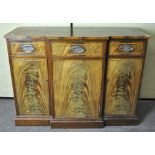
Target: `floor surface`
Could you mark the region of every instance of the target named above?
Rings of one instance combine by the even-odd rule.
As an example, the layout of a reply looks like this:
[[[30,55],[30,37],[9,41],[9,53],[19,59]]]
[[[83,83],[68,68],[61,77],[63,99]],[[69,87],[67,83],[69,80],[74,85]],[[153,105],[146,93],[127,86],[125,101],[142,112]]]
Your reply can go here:
[[[14,104],[15,104],[13,99],[0,99],[0,132],[66,132],[70,131],[75,132],[154,132],[155,130],[155,101],[139,101],[138,106],[138,112],[141,122],[139,125],[133,126],[105,126],[104,128],[90,129],[51,129],[50,126],[15,126],[14,122],[15,114],[15,109]]]

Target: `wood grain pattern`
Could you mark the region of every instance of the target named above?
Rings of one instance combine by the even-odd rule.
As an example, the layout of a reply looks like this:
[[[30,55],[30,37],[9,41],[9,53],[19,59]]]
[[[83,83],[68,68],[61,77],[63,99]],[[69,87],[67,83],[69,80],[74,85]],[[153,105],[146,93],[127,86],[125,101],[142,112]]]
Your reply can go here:
[[[93,57],[98,56],[103,57],[103,52],[105,53],[106,42],[85,42],[81,44],[79,43],[77,44],[85,48],[87,50],[83,53],[79,54],[77,54],[70,52],[71,47],[74,45],[76,45],[76,43],[70,42],[52,42],[51,45],[52,51],[52,55],[55,56],[63,56],[67,57],[76,56],[89,56]]]
[[[137,41],[127,42],[115,41],[111,41],[109,47],[110,45],[109,54],[110,55],[124,55],[131,56],[129,55],[133,56],[137,56],[145,54],[144,53],[144,51],[145,45],[143,41]],[[119,49],[119,48],[121,45],[125,45],[126,44],[133,45],[131,46],[135,49],[131,52],[121,52]]]
[[[106,95],[106,99],[105,114],[108,115],[134,115],[135,113],[136,104],[139,91],[140,81],[141,76],[143,59],[139,58],[139,59],[134,58],[132,59],[118,59],[120,58],[114,59],[110,58],[108,62],[107,78]]]
[[[46,55],[46,42],[42,41],[34,41],[32,42],[13,42],[10,44],[11,50],[11,54],[14,55]],[[24,45],[28,45],[26,44],[30,44],[35,48],[35,52],[28,53],[23,51],[22,50],[21,46]]]
[[[17,102],[19,109],[19,114],[22,115],[49,115],[49,104],[48,85],[48,79],[47,64],[46,59],[38,59],[40,58],[35,59],[19,58],[14,58],[16,59],[12,59],[13,74],[14,78],[15,88],[17,96]]]
[[[102,74],[102,60],[55,60],[53,63],[53,69],[54,91],[54,95],[55,113],[55,117],[66,118],[82,118],[99,117],[100,107],[101,88]]]

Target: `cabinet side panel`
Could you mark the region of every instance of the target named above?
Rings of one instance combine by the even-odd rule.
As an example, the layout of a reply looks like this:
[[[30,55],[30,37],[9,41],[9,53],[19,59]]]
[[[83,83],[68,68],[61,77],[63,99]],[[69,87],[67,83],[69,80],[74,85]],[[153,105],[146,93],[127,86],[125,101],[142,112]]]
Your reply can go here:
[[[12,61],[13,70],[13,74],[15,82],[15,89],[17,96],[17,102],[19,109],[19,114],[22,115],[49,115],[49,103],[48,84],[48,79],[47,64],[47,60],[45,59],[37,59],[17,58],[13,58]]]
[[[107,79],[106,95],[106,99],[105,114],[108,115],[134,115],[135,113],[135,111],[137,99],[139,92],[140,82],[142,70],[143,60],[142,58],[124,59],[114,58],[109,58],[108,62]]]
[[[54,60],[53,67],[54,90],[55,115],[55,117],[66,118],[80,118],[99,117],[100,107],[101,86],[102,78],[102,60],[70,60]]]

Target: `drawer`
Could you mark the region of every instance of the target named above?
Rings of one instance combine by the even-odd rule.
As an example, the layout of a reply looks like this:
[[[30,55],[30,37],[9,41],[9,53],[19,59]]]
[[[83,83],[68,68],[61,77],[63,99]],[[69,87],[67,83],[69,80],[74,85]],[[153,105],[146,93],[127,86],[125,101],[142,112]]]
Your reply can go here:
[[[42,41],[36,41],[32,42],[14,42],[10,43],[11,51],[11,55],[46,55],[46,42]]]
[[[78,56],[82,56],[99,57],[103,57],[104,54],[105,56],[106,46],[106,42],[86,42],[82,43],[68,42],[53,42],[51,43],[52,51],[52,55],[55,56],[63,56],[67,57]]]
[[[109,47],[110,45],[109,50],[109,55],[126,55],[139,56],[144,54],[145,45],[143,41],[133,41],[131,42],[111,41]]]

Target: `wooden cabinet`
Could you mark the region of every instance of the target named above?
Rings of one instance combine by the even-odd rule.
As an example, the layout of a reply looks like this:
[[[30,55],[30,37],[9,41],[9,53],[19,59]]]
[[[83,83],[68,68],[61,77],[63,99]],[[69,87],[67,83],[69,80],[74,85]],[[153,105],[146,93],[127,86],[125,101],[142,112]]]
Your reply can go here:
[[[136,110],[140,89],[147,46],[147,43],[149,36],[143,32],[133,28],[74,28],[73,35],[68,28],[18,28],[6,35],[8,47],[9,59],[15,98],[17,115],[16,118],[16,125],[51,125],[51,127],[65,128],[102,127],[105,125],[126,125],[137,123],[138,119]]]

